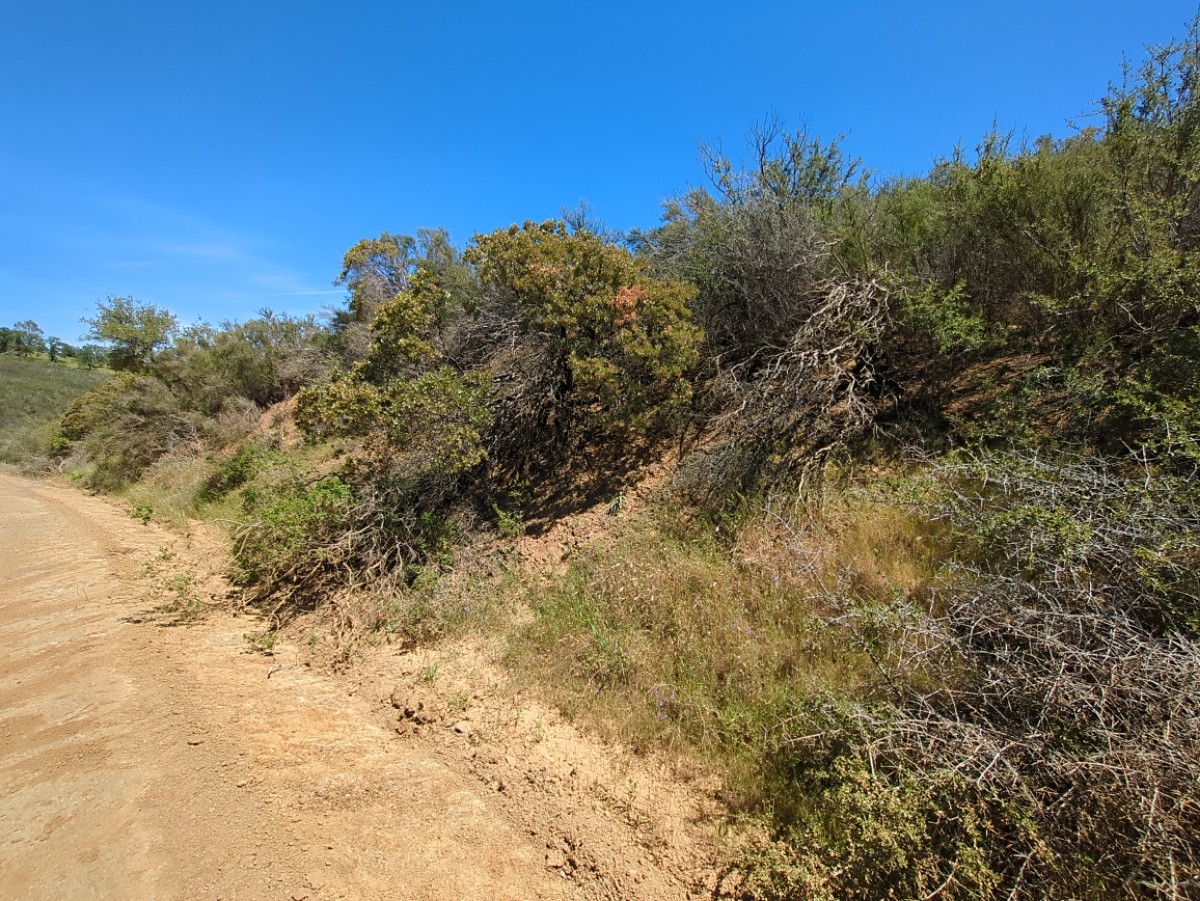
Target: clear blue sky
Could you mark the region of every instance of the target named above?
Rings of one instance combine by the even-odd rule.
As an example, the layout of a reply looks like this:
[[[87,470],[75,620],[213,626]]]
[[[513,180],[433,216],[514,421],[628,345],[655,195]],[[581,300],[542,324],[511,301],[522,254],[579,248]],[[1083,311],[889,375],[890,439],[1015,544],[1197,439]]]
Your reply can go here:
[[[845,148],[877,173],[920,173],[960,141],[970,149],[993,122],[1027,135],[1065,135],[1121,73],[1122,59],[1141,60],[1145,46],[1182,36],[1196,5],[1162,0],[892,2],[569,2],[449,3],[210,0],[188,3],[75,0],[0,3],[0,325],[32,317],[49,333],[74,342],[97,299],[124,294],[169,308],[185,320],[245,319],[262,307],[305,313],[342,300],[332,284],[343,252],[359,238],[444,224],[457,242],[513,222],[551,217],[585,199],[611,227],[655,225],[662,200],[701,180],[695,148],[706,141],[740,153],[748,127],[771,112],[826,138],[845,135]]]

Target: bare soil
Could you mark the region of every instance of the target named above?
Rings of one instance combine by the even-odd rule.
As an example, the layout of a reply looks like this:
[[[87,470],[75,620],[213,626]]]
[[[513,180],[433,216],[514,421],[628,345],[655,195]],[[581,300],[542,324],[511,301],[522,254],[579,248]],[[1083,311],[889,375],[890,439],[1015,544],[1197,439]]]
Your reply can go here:
[[[716,881],[712,864],[720,808],[715,781],[687,761],[639,757],[578,731],[549,708],[512,690],[486,641],[464,641],[406,654],[384,646],[362,655],[347,673],[335,676],[313,665],[304,646],[281,642],[262,654],[244,638],[263,628],[253,615],[237,610],[219,576],[221,551],[201,536],[178,536],[144,525],[107,501],[61,486],[0,474],[0,828],[0,897],[8,899],[591,899],[680,899],[711,896]],[[202,616],[186,617],[180,611],[198,600],[206,604]]]

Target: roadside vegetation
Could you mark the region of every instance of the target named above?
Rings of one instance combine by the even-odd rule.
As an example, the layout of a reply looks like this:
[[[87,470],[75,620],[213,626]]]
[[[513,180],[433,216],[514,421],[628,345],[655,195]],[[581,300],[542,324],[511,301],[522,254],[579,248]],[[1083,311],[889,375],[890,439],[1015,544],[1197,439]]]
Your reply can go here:
[[[75,398],[96,388],[105,381],[109,374],[101,370],[91,370],[57,362],[51,363],[43,356],[2,353],[0,360],[0,462],[34,471],[44,471],[52,466],[53,457],[60,447],[56,442],[62,415]]]
[[[1200,98],[1195,95],[1200,36],[1195,30],[1108,89],[1091,124],[1068,138],[1022,142],[998,132],[909,179],[872,176],[833,143],[768,122],[753,130],[746,160],[704,152],[709,183],[669,201],[659,226],[615,236],[583,210],[475,236],[461,248],[441,229],[367,239],[348,250],[340,277],[348,302],[326,322],[265,312],[249,322],[180,329],[166,310],[111,297],[89,322],[116,374],[70,403],[50,444],[62,468],[96,490],[124,492],[148,517],[213,519],[228,525],[236,580],[282,622],[305,610],[330,610],[341,638],[377,634],[414,645],[473,628],[497,635],[511,665],[573,714],[638,746],[685,748],[723,768],[731,810],[744,821],[720,887],[728,896],[759,899],[1200,898]],[[517,552],[551,536],[557,523],[598,512],[601,524],[535,565]],[[639,487],[648,467],[669,461],[670,476],[652,489]],[[29,362],[0,357],[5,379]]]

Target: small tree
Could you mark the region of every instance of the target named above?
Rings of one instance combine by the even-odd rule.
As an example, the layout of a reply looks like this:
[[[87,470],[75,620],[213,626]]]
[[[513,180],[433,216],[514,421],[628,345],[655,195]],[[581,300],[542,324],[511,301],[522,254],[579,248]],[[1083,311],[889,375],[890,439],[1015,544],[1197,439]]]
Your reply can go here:
[[[95,344],[85,344],[77,349],[75,356],[78,364],[86,369],[91,370],[105,365],[107,356],[105,350],[101,347]]]
[[[360,240],[344,254],[342,270],[334,284],[348,288],[347,307],[332,314],[334,342],[348,364],[363,360],[369,354],[370,338],[368,330],[379,306],[404,290],[414,268],[417,242],[412,236],[383,233],[377,238]]]
[[[32,320],[25,320],[14,324],[10,332],[12,350],[20,356],[31,356],[37,353],[44,351],[46,347],[42,328]]]
[[[354,321],[369,323],[377,306],[405,289],[413,266],[416,243],[412,236],[384,233],[378,239],[364,239],[355,244],[344,256],[342,270],[335,284],[346,286],[350,291],[349,310]]]
[[[177,329],[177,318],[167,310],[135,301],[132,297],[109,297],[107,301],[97,302],[97,315],[92,318],[84,317],[81,321],[90,326],[87,337],[110,344],[109,363],[113,370],[143,372],[153,360],[156,352],[170,342]]]

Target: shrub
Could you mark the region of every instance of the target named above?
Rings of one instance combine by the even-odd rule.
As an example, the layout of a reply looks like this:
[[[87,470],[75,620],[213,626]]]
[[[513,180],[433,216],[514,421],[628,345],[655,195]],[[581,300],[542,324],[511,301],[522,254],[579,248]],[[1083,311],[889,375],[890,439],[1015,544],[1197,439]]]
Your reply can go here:
[[[569,449],[572,441],[627,430],[637,434],[665,421],[691,397],[689,376],[697,363],[702,332],[692,321],[689,308],[696,291],[681,282],[654,278],[628,252],[583,229],[572,233],[563,222],[547,221],[477,236],[465,256],[477,269],[482,286],[482,315],[493,327],[485,360],[497,377],[497,427],[488,444],[492,455],[502,466],[544,456],[555,448]]]
[[[693,502],[718,511],[765,486],[779,485],[819,469],[827,460],[873,432],[884,389],[875,370],[874,356],[889,324],[886,288],[874,282],[827,282],[811,285],[802,301],[803,314],[791,323],[790,331],[777,334],[771,347],[759,348],[752,361],[718,371],[707,389],[718,438],[685,461],[675,482]]]
[[[251,484],[244,489],[244,520],[234,529],[233,548],[241,579],[262,594],[302,600],[330,587],[370,587],[374,592],[411,584],[427,566],[438,570],[451,562],[454,538],[472,522],[471,512],[453,507],[454,481],[389,469],[384,463],[359,460],[347,463],[338,474],[314,481],[295,476],[273,484]]]
[[[203,501],[214,500],[249,483],[271,458],[280,456],[276,451],[257,442],[252,442],[241,447],[231,456],[219,461],[211,475],[207,478],[201,492],[199,499]]]
[[[1051,460],[1012,454],[980,455],[935,467],[926,509],[958,530],[946,576],[924,605],[898,605],[883,619],[869,609],[844,611],[833,625],[870,655],[881,677],[873,690],[837,704],[804,708],[780,730],[776,770],[799,801],[780,825],[777,866],[748,859],[749,884],[790,897],[1187,897],[1200,890],[1200,863],[1193,838],[1200,827],[1200,646],[1196,641],[1200,507],[1194,486],[1171,477],[1086,457]]]
[[[184,407],[214,417],[234,399],[243,399],[263,408],[284,400],[325,376],[329,365],[321,346],[326,334],[312,317],[291,317],[263,309],[258,317],[243,323],[225,323],[220,329],[205,325],[192,326],[177,337],[172,347],[160,353],[149,371],[169,386]]]
[[[121,373],[94,390],[76,399],[63,416],[61,426],[63,436],[72,441],[81,442],[93,466],[87,481],[91,487],[102,490],[114,490],[137,479],[148,466],[166,454],[186,444],[201,445],[201,425],[199,418],[182,410],[177,400],[162,382],[149,376],[132,373]]]
[[[296,482],[247,496],[246,507],[252,519],[235,534],[233,548],[242,581],[252,584],[268,581],[281,585],[314,580],[314,575],[344,562],[347,553],[340,540],[355,500],[351,487],[339,478],[331,477],[309,484]]]
[[[492,419],[485,402],[484,379],[475,374],[462,375],[444,366],[407,379],[395,378],[381,385],[369,381],[360,368],[348,376],[300,393],[295,419],[302,430],[312,437],[354,436],[378,439],[397,457],[388,467],[407,467],[413,474],[450,475],[471,469],[484,459],[483,436]]]

